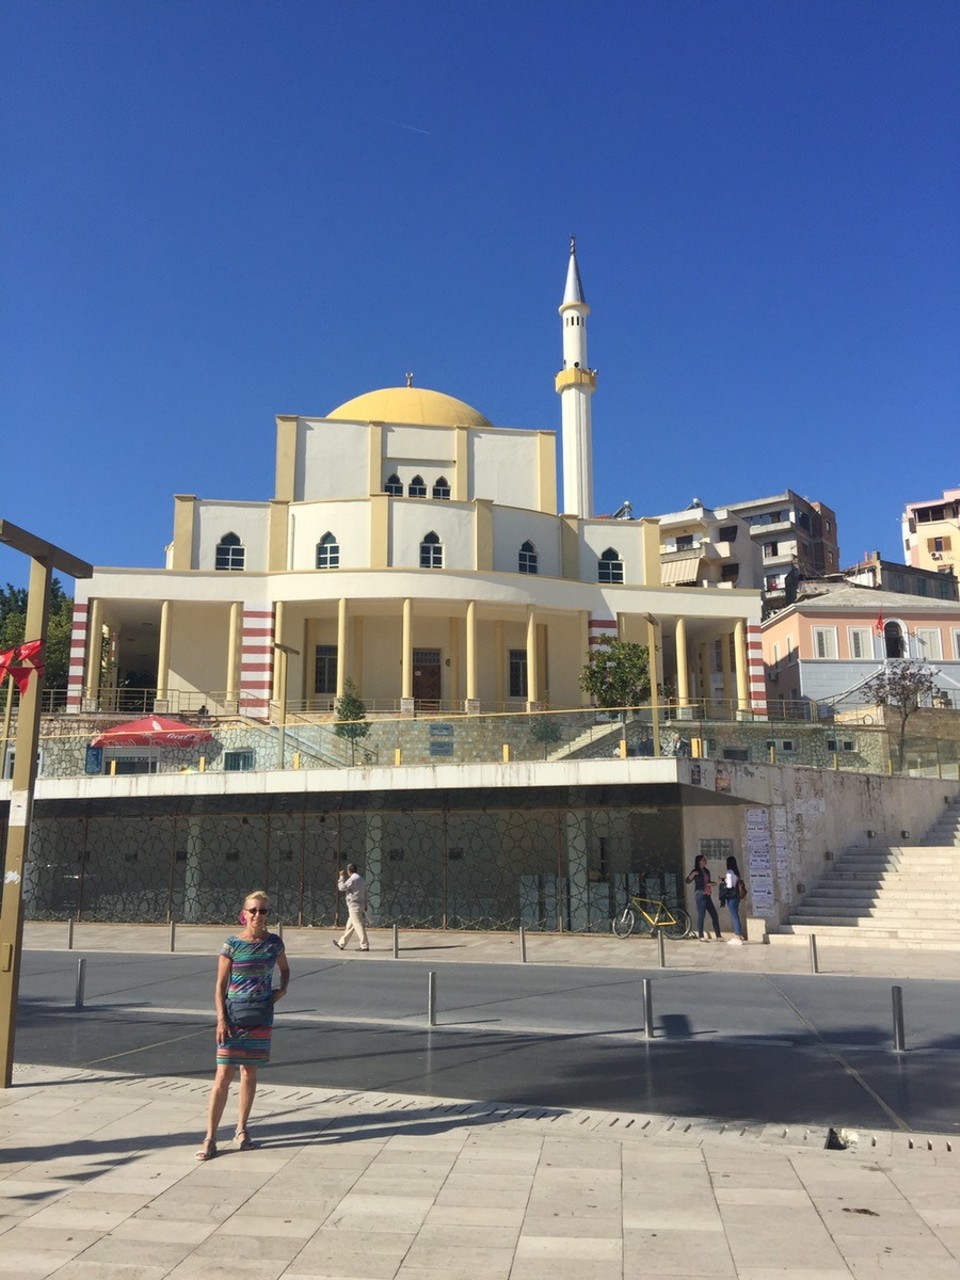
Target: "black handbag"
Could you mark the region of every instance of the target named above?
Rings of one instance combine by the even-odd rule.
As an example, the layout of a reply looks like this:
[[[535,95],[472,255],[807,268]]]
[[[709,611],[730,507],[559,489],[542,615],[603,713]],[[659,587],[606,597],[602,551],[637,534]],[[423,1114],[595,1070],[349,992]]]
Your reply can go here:
[[[261,1003],[239,1002],[227,999],[227,1021],[232,1026],[249,1028],[266,1025],[269,1021],[267,1006]]]

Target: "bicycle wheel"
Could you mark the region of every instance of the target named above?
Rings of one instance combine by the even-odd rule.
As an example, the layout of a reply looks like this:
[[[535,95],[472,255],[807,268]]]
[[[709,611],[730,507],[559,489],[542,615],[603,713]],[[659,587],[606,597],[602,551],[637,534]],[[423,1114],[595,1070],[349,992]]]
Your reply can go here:
[[[689,915],[683,910],[679,908],[672,908],[671,913],[675,918],[674,923],[665,923],[662,927],[666,937],[675,940],[686,938],[691,933],[691,921]]]
[[[611,924],[614,934],[619,938],[623,939],[628,937],[632,933],[635,923],[635,914],[633,910],[628,907],[612,919]]]

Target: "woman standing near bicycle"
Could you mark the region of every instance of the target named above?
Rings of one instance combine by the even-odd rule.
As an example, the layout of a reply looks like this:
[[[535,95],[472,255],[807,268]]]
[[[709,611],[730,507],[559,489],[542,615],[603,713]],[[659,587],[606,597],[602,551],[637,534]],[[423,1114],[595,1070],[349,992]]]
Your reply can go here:
[[[735,931],[735,937],[728,940],[728,945],[741,945],[746,941],[742,927],[739,910],[740,901],[746,896],[745,888],[735,856],[731,855],[726,858],[725,892],[725,903],[729,910]],[[724,900],[723,894],[720,901]]]
[[[705,856],[698,854],[693,868],[686,878],[686,883],[694,883],[697,914],[697,929],[699,941],[709,941],[704,932],[704,915],[709,914],[714,928],[717,940],[722,940],[719,917],[712,899],[712,880]]]

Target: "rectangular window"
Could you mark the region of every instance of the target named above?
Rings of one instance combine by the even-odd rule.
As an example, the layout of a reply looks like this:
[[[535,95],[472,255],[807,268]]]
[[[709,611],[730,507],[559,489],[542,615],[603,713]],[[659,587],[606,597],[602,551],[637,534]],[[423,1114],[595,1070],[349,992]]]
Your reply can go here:
[[[315,659],[315,693],[320,694],[335,695],[337,691],[337,680],[338,666],[336,645],[317,645]]]
[[[718,540],[722,542],[735,542],[737,537],[738,526],[734,525],[721,526],[718,531]]]
[[[721,581],[735,584],[738,580],[739,574],[739,564],[734,562],[721,566]]]
[[[527,676],[527,651],[523,649],[510,649],[509,654],[509,693],[510,697],[526,698],[528,689]]]
[[[837,633],[835,627],[815,627],[812,629],[813,649],[814,657],[818,659],[837,659]]]
[[[849,651],[851,659],[870,659],[873,655],[872,633],[869,628],[858,628],[848,628]]]
[[[924,578],[917,578],[917,594],[920,596],[925,596],[928,594],[927,587],[927,580]]]
[[[954,629],[952,633],[953,647],[953,656],[954,660],[960,660],[960,630]]]
[[[916,632],[920,658],[925,661],[938,661],[942,659],[942,651],[941,634],[939,628],[918,628]]]
[[[777,556],[779,552],[778,542],[772,541],[764,544],[762,549],[764,557],[769,558]]]
[[[772,666],[773,670],[778,671],[780,666],[780,648],[779,643],[775,642],[772,646]]]
[[[254,769],[255,761],[255,752],[251,749],[228,750],[224,754],[224,771],[249,771]]]

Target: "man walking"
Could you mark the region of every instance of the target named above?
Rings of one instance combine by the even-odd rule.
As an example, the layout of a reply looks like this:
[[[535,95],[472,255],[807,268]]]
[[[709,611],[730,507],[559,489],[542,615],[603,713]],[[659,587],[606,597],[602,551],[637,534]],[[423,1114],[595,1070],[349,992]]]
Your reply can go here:
[[[364,919],[367,908],[367,881],[359,874],[356,864],[349,863],[346,871],[340,870],[338,881],[338,890],[344,894],[348,912],[348,922],[340,940],[334,940],[334,945],[342,951],[352,934],[356,933],[360,944],[359,950],[366,952],[369,948]]]

